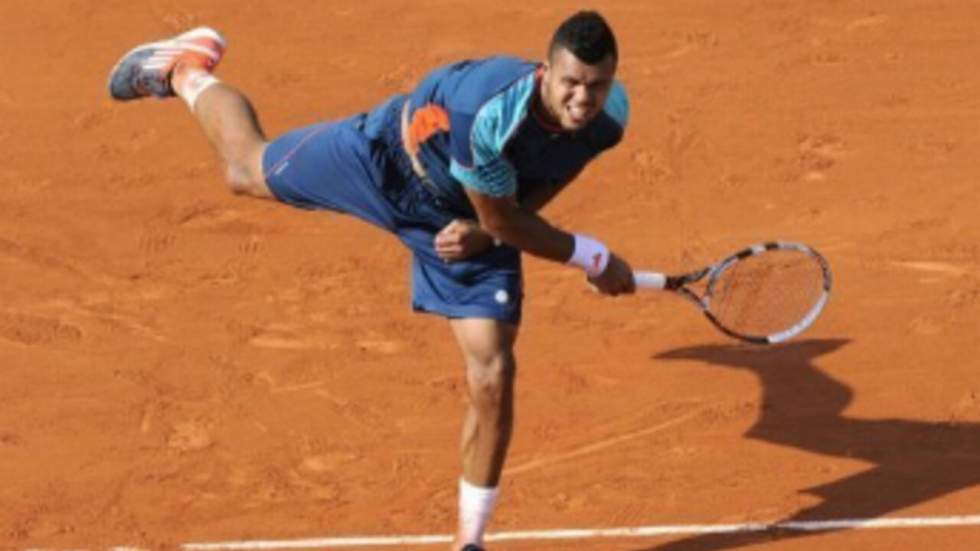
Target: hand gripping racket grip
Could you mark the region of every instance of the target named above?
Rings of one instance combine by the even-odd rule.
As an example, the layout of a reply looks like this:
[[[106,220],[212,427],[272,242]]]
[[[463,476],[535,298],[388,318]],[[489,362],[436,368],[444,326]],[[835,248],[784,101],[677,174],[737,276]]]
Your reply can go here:
[[[633,273],[635,283],[638,288],[653,289],[664,289],[667,282],[667,277],[664,273],[638,271]]]

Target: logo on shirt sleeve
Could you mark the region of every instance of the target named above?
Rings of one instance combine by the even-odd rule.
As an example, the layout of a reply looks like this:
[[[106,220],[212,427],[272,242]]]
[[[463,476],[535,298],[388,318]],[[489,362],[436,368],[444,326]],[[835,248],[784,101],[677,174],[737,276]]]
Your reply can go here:
[[[431,103],[420,107],[412,113],[408,131],[409,140],[407,145],[410,153],[414,155],[418,154],[420,145],[428,140],[434,135],[440,132],[448,132],[450,128],[450,122],[448,113],[441,106]]]

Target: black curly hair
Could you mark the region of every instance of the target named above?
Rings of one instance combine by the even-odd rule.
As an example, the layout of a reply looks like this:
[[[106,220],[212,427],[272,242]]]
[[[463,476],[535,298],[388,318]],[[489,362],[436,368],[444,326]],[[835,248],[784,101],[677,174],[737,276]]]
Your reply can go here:
[[[564,48],[572,53],[581,61],[589,65],[595,65],[606,59],[610,54],[614,60],[618,60],[618,52],[616,40],[611,28],[603,17],[597,11],[579,11],[564,21],[555,32],[548,49],[549,60],[559,48]]]

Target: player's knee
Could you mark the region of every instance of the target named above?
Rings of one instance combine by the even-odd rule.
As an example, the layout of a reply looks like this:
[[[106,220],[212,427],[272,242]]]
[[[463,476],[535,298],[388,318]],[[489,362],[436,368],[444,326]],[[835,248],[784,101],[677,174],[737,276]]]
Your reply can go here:
[[[498,354],[479,357],[467,357],[467,379],[472,402],[479,409],[497,409],[507,398],[511,391],[516,373],[516,363],[510,351],[503,351]]]
[[[244,195],[256,197],[267,197],[271,196],[262,176],[243,164],[235,162],[229,162],[226,168],[226,181],[231,192],[237,195]]]
[[[236,194],[268,198],[271,194],[265,181],[263,165],[262,161],[267,144],[263,142],[249,143],[228,143],[222,151],[222,156],[226,162],[226,178],[230,191]]]
[[[230,162],[226,168],[225,178],[231,192],[237,195],[250,195],[253,187],[251,179],[247,172],[243,171],[240,166]]]

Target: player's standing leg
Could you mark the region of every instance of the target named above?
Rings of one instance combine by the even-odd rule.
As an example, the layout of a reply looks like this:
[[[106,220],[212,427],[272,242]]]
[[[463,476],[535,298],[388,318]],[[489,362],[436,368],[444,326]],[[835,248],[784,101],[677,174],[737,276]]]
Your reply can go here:
[[[451,325],[464,357],[470,402],[463,429],[462,442],[463,475],[460,481],[459,508],[459,525],[454,550],[468,544],[482,545],[483,536],[497,499],[498,487],[510,440],[513,423],[513,406],[516,365],[513,350],[518,331],[517,325],[490,319],[470,318],[452,320]]]
[[[265,183],[262,167],[262,156],[267,143],[257,119],[256,113],[248,99],[237,90],[219,81],[212,73],[223,57],[227,42],[216,30],[206,27],[199,27],[166,40],[142,44],[126,53],[109,74],[109,92],[115,100],[126,101],[151,97],[163,98],[179,96],[186,102],[201,125],[207,137],[225,163],[227,178],[232,191],[265,198],[272,197]]]

